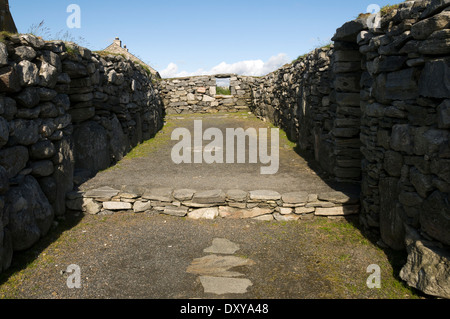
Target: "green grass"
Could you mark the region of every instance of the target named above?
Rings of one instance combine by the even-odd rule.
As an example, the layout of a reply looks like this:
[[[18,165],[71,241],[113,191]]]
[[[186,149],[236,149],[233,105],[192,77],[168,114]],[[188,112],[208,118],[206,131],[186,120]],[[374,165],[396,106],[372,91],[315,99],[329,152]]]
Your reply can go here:
[[[175,122],[167,121],[163,129],[158,132],[155,137],[149,140],[145,141],[131,150],[128,154],[126,154],[122,160],[115,165],[101,171],[102,172],[106,172],[111,171],[118,170],[122,169],[122,165],[132,160],[148,156],[152,152],[158,150],[161,145],[166,143],[171,140],[170,132],[175,124],[173,123]]]
[[[301,55],[296,58],[298,59],[293,60],[292,63],[293,64],[300,61],[304,60],[308,55],[308,53]]]
[[[387,5],[381,8],[380,12],[381,16],[384,16],[399,8],[399,4],[396,4],[392,5]]]
[[[6,39],[7,40],[10,40],[12,36],[16,35],[15,34],[5,31],[0,31],[0,42],[4,43]]]
[[[231,95],[231,90],[229,88],[217,86],[216,89],[216,94],[219,95]]]
[[[380,14],[382,17],[390,13],[399,8],[400,4],[396,4],[392,5],[389,4],[384,6],[380,9]],[[370,13],[360,13],[357,17],[357,19],[360,19],[369,17],[372,14]],[[404,0],[403,2],[405,2]]]
[[[77,46],[73,46],[67,43],[66,44],[66,51],[69,55],[74,56],[80,55],[80,52],[78,47]]]

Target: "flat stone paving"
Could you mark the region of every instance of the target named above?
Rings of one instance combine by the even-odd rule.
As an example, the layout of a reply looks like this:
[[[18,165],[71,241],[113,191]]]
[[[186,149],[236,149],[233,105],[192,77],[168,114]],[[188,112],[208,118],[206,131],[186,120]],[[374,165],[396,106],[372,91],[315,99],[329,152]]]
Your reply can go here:
[[[271,175],[261,175],[260,168],[266,165],[260,163],[254,164],[248,163],[248,156],[245,164],[205,164],[175,164],[171,157],[172,148],[179,142],[171,140],[172,131],[176,128],[187,128],[194,136],[194,120],[202,120],[203,133],[207,128],[217,128],[222,131],[225,139],[227,128],[255,128],[258,132],[259,128],[273,128],[269,124],[248,113],[219,113],[221,114],[167,116],[167,125],[155,138],[139,146],[115,166],[105,171],[99,173],[93,178],[80,186],[81,190],[86,191],[106,186],[121,189],[125,186],[152,188],[161,188],[207,190],[242,190],[246,191],[265,190],[272,190],[281,193],[304,191],[311,193],[317,193],[330,192],[335,190],[344,191],[348,189],[354,191],[355,186],[344,183],[337,183],[328,179],[313,161],[309,161],[295,152],[292,145],[284,135],[280,133],[280,161],[278,173]],[[203,141],[203,147],[208,145],[210,141]],[[224,145],[224,155],[228,151]],[[193,148],[193,152],[200,151]]]

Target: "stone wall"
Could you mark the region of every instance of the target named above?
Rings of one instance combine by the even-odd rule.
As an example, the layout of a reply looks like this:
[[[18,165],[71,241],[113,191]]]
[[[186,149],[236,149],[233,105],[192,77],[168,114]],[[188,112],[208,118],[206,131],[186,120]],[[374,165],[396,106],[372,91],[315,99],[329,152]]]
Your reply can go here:
[[[362,185],[363,211],[362,220],[366,225],[379,228],[383,242],[393,249],[408,249],[410,261],[400,275],[411,285],[430,294],[450,297],[450,207],[449,203],[450,181],[450,142],[449,138],[450,116],[450,3],[446,1],[408,1],[382,18],[379,28],[366,28],[359,33],[357,39],[363,57],[362,64],[364,71],[361,81],[361,99],[362,121],[361,131],[362,151],[364,155]],[[429,262],[436,256],[440,263]],[[425,245],[427,249],[416,249]]]
[[[258,116],[266,119],[285,130],[289,138],[297,143],[301,151],[310,151],[328,174],[341,181],[359,181],[361,174],[361,157],[359,136],[360,128],[359,87],[361,57],[358,49],[337,41],[333,44],[323,48],[319,48],[274,72],[262,78],[257,78],[252,86],[252,111]]]
[[[325,170],[337,179],[361,182],[362,213],[360,218],[363,225],[379,234],[382,244],[394,249],[409,251],[408,263],[401,272],[402,278],[412,286],[433,295],[450,297],[450,215],[449,194],[450,142],[449,138],[450,118],[450,2],[438,0],[418,0],[404,2],[386,12],[374,28],[370,22],[373,16],[363,15],[357,19],[346,23],[336,31],[331,49],[322,48],[256,81],[252,87],[253,101],[252,110],[258,115],[285,129],[292,140],[296,141],[301,149],[312,151]]]
[[[310,219],[316,216],[329,217],[340,217],[356,215],[360,212],[359,194],[345,193],[336,191],[324,193],[295,192],[283,194],[274,191],[264,190],[246,191],[237,189],[225,191],[221,190],[208,190],[204,191],[189,189],[170,189],[164,188],[152,189],[123,186],[121,190],[108,187],[104,187],[83,192],[79,191],[74,191],[68,194],[68,206],[75,210],[83,211],[88,214],[94,214],[106,215],[120,212],[143,213],[157,213],[194,219],[213,219],[218,218],[241,219],[252,219],[268,221],[290,221],[302,219]]]
[[[66,46],[64,42],[47,42],[30,35],[13,35],[0,43],[0,272],[9,267],[13,252],[29,248],[47,233],[55,219],[64,217],[66,209],[66,194],[85,179],[119,160],[134,146],[146,139],[150,138],[162,127],[164,111],[157,90],[153,86],[150,78],[141,67],[119,56],[102,56],[75,45]]]
[[[249,81],[251,83],[252,79],[248,77],[231,74],[224,74],[226,75],[200,76],[170,79],[165,79],[159,82],[159,86],[167,114],[211,113],[220,112],[234,112],[248,109],[251,101]],[[216,79],[222,79],[229,78],[231,95],[216,95]]]
[[[259,117],[267,120],[283,129],[291,140],[296,142],[301,150],[314,152],[316,160],[320,162],[326,171],[332,174],[334,169],[334,156],[329,150],[329,146],[332,141],[333,120],[335,116],[335,110],[330,101],[331,86],[330,77],[330,66],[333,49],[331,47],[316,50],[310,54],[306,55],[270,74],[261,78],[255,78],[252,87],[252,103],[251,110]]]

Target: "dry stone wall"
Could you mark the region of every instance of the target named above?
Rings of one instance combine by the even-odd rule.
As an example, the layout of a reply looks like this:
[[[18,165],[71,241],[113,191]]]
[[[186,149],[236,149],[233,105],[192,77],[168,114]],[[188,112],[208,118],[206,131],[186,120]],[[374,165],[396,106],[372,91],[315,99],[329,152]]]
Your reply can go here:
[[[66,211],[66,194],[73,190],[75,186],[99,170],[104,169],[123,157],[131,148],[144,140],[150,138],[162,127],[164,111],[157,90],[153,86],[150,78],[141,67],[119,56],[101,56],[84,48],[59,42],[47,42],[30,35],[14,35],[0,42],[0,272],[9,267],[13,253],[30,247],[46,234],[56,219],[63,217]]]
[[[199,76],[170,79],[165,79],[159,82],[159,86],[167,114],[211,113],[220,112],[234,112],[248,109],[251,101],[249,82],[252,80],[248,77],[231,74],[223,74],[225,75]],[[216,79],[229,78],[230,84],[230,95],[217,95],[217,84]]]
[[[285,130],[289,138],[297,143],[300,149],[314,152],[316,160],[320,161],[327,172],[332,173],[334,168],[334,156],[329,151],[329,146],[332,138],[333,120],[335,116],[335,110],[332,106],[330,100],[331,87],[330,78],[330,64],[333,51],[332,47],[317,50],[297,60],[262,78],[255,78],[252,88],[252,103],[251,110],[259,117],[267,120]]]
[[[252,87],[253,101],[252,110],[258,115],[269,120],[285,129],[290,137],[303,149],[312,151],[325,170],[337,179],[361,182],[362,213],[360,218],[363,225],[379,234],[382,244],[394,249],[409,251],[408,263],[401,272],[402,278],[412,286],[433,295],[450,298],[450,214],[449,195],[450,141],[449,137],[450,73],[450,2],[443,0],[418,0],[404,2],[390,9],[382,16],[379,24],[373,24],[367,14],[347,23],[336,31],[331,48],[318,49],[306,56],[256,81]]]
[[[361,174],[361,158],[359,134],[360,130],[359,83],[361,68],[361,56],[357,48],[336,42],[328,47],[319,48],[274,72],[264,77],[255,80],[256,84],[252,86],[252,94],[253,100],[252,111],[260,117],[268,120],[284,129],[292,141],[296,141],[301,150],[312,152],[323,169],[330,175],[341,181],[359,181]]]
[[[358,34],[357,39],[363,58],[363,69],[361,97],[362,122],[361,131],[362,151],[364,155],[362,186],[363,209],[362,220],[367,225],[379,228],[383,242],[393,249],[408,249],[410,261],[400,274],[410,285],[434,295],[450,297],[450,207],[449,203],[450,181],[450,146],[449,142],[450,114],[450,1],[408,1],[382,18],[379,28],[364,29]],[[437,262],[428,264],[431,259],[440,260],[440,267]]]
[[[240,219],[252,219],[268,221],[274,220],[281,221],[290,221],[302,219],[310,219],[316,216],[326,216],[341,217],[359,214],[360,209],[359,194],[349,192],[345,193],[336,191],[323,193],[294,192],[282,194],[275,191],[265,190],[246,191],[237,189],[224,191],[219,189],[202,191],[190,189],[176,189],[160,188],[156,189],[138,188],[130,186],[124,186],[120,189],[105,187],[83,191],[74,191],[68,194],[67,204],[71,209],[91,214],[107,215],[119,212],[144,213],[157,213],[194,219],[213,219],[217,218]]]
[[[104,189],[85,194],[70,191],[95,172],[113,164],[135,145],[153,136],[162,126],[164,113],[187,113],[229,111],[249,108],[257,115],[283,128],[302,150],[311,152],[325,171],[338,180],[361,184],[361,223],[381,237],[380,245],[408,252],[408,261],[399,274],[409,285],[432,295],[450,298],[450,172],[450,0],[416,0],[403,2],[385,13],[377,25],[365,15],[338,28],[331,46],[318,49],[279,70],[260,78],[231,75],[204,76],[163,80],[154,85],[143,69],[119,56],[102,56],[76,46],[67,49],[63,42],[46,42],[29,35],[14,36],[0,43],[0,271],[8,268],[14,251],[28,249],[48,231],[56,217],[63,216],[66,208],[102,213],[126,210],[137,212],[151,210],[194,218],[222,217],[229,218],[258,217],[264,219],[298,219],[323,213],[356,213],[354,199],[339,203],[339,194],[284,194],[236,191],[232,192],[183,190],[133,192],[128,190]],[[230,77],[231,96],[217,96],[216,78]]]

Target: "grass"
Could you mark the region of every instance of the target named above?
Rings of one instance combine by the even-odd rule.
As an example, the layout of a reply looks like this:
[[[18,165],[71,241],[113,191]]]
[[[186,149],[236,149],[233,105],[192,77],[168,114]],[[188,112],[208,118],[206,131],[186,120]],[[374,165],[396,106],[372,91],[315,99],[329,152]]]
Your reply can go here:
[[[309,54],[313,51],[317,49],[330,49],[333,44],[333,42],[331,41],[327,42],[322,42],[317,45],[312,51],[308,53],[306,53],[297,57],[296,59],[291,62],[291,64],[294,64],[305,59]]]
[[[396,4],[392,5],[389,4],[384,6],[380,9],[380,14],[382,17],[387,15],[391,13],[399,8],[400,4]],[[366,18],[370,16],[372,14],[370,13],[360,13],[357,18],[358,19]],[[404,2],[407,0],[403,1]]]
[[[168,143],[171,139],[170,133],[175,123],[171,121],[167,121],[163,128],[157,133],[155,137],[149,140],[145,141],[131,150],[128,154],[126,154],[122,160],[115,165],[108,168],[100,172],[107,172],[122,169],[122,165],[132,160],[148,156],[151,153],[159,149],[162,144]]]
[[[381,8],[380,12],[381,16],[384,16],[390,13],[399,8],[400,4],[395,4],[393,5],[387,5]]]
[[[0,42],[4,43],[6,39],[7,40],[11,39],[12,36],[17,35],[6,31],[0,31]]]
[[[286,243],[285,249],[291,249],[293,254],[300,254],[304,260],[308,260],[303,269],[309,275],[318,274],[321,283],[328,287],[323,289],[323,298],[340,299],[366,298],[373,299],[415,299],[424,298],[423,294],[409,287],[399,278],[398,274],[406,259],[405,253],[382,249],[375,244],[376,239],[362,231],[357,220],[339,220],[324,218],[314,218],[314,220],[282,223],[276,222],[267,222],[267,226],[277,232],[264,230],[260,234],[262,240],[266,240],[268,245],[280,241]],[[381,269],[381,289],[371,289],[367,287],[366,282],[370,274],[366,268],[371,264],[378,264]],[[265,274],[274,281],[297,280],[295,271],[290,272],[273,270]],[[297,233],[298,248],[289,246],[293,233]],[[255,256],[250,255],[250,259],[257,260]],[[300,274],[298,280],[303,280]]]
[[[219,95],[231,95],[231,91],[230,88],[217,86],[216,89],[216,94]]]
[[[80,55],[80,52],[78,47],[77,46],[73,46],[67,43],[66,44],[66,51],[69,55],[74,56]]]
[[[293,60],[292,63],[292,64],[296,64],[294,63],[304,60],[308,55],[308,53],[305,53],[305,54],[298,56],[297,59]]]

